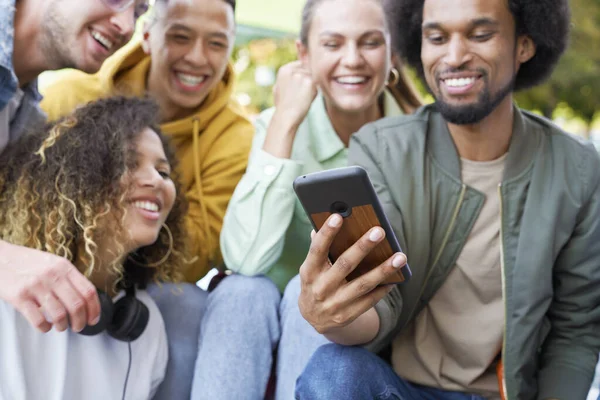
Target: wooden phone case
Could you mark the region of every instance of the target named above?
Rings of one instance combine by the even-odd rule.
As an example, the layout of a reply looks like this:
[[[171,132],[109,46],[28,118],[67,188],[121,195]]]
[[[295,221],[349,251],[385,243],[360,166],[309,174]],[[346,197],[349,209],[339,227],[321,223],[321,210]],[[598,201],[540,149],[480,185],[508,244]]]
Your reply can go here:
[[[386,240],[378,244],[363,260],[351,274],[346,279],[351,280],[373,269],[401,250],[394,233],[383,211],[366,171],[360,167],[346,167],[299,176],[294,182],[294,189],[305,211],[309,217],[316,231],[320,229],[331,214],[335,211],[344,217],[343,226],[330,247],[330,259],[332,263],[370,229],[375,226],[381,226],[386,233]],[[401,283],[410,278],[411,273],[408,265],[382,283],[393,284]],[[340,208],[340,204],[348,205],[347,210]]]

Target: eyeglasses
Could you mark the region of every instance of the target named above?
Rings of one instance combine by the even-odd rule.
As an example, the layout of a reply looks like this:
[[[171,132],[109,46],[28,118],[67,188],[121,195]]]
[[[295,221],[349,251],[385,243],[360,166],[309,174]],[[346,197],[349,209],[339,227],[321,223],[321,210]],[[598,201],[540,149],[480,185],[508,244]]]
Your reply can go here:
[[[134,10],[134,14],[135,18],[139,17],[147,11],[149,7],[149,3],[148,0],[102,0],[108,7],[112,9],[116,12],[122,12],[129,8],[133,4],[135,3]]]

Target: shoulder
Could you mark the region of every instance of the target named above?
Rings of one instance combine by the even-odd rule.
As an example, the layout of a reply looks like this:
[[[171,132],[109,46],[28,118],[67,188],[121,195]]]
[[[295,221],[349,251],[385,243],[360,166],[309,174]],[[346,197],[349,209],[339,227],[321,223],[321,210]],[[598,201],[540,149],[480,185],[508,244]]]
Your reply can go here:
[[[40,87],[40,91],[44,98],[41,103],[41,107],[48,115],[50,121],[55,120],[69,113],[78,106],[106,95],[105,90],[102,85],[98,75],[91,75],[75,70],[57,72],[47,78],[50,82]]]
[[[564,173],[577,180],[583,180],[584,185],[584,191],[589,191],[591,186],[596,187],[600,179],[600,157],[597,150],[591,142],[581,137],[568,133],[548,119],[524,110],[520,110],[524,120],[526,128],[529,132],[534,131],[547,143],[546,150],[552,154],[554,160],[561,163]]]
[[[381,146],[399,149],[410,148],[416,146],[421,147],[425,143],[431,115],[435,112],[431,106],[423,106],[412,114],[386,117],[365,125],[352,137],[352,142],[368,147],[377,147]]]

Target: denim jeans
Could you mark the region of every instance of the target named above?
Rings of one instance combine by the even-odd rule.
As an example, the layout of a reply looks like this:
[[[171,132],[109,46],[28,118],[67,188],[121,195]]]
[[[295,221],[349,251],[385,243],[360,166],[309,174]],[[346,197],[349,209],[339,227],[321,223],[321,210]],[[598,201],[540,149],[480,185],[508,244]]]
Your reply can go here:
[[[300,280],[298,275],[287,284],[280,307],[280,316],[281,336],[277,356],[277,362],[276,400],[287,400],[294,399],[294,391],[297,379],[301,374],[313,353],[323,344],[332,343],[316,331],[302,316],[299,311],[298,300],[300,292]]]
[[[413,384],[402,379],[394,371],[391,366],[376,355],[360,347],[352,347],[335,344],[328,344],[319,348],[314,354],[297,382],[296,389],[296,399],[303,400],[367,399],[384,400],[390,399],[407,400],[485,400],[483,397],[467,393],[447,391]]]
[[[279,290],[267,277],[247,277],[239,275],[231,275],[222,280],[216,288],[208,297],[207,306],[200,329],[198,355],[195,366],[191,395],[192,400],[208,399],[212,400],[251,399],[263,400],[271,371],[274,351],[279,339],[279,305],[281,296]]]
[[[209,294],[191,284],[178,285],[184,292],[173,295],[174,285],[163,285],[161,289],[154,285],[149,286],[148,290],[160,309],[165,323],[169,345],[169,359],[166,376],[154,398],[155,400],[204,399],[235,399],[262,400],[271,374],[274,351],[277,347],[276,400],[289,400],[294,398],[295,382],[313,353],[321,345],[330,342],[312,328],[301,316],[298,306],[298,298],[300,291],[300,281],[298,275],[288,284],[282,300],[278,288],[266,277],[247,277],[239,275],[232,275],[222,280],[214,291]]]

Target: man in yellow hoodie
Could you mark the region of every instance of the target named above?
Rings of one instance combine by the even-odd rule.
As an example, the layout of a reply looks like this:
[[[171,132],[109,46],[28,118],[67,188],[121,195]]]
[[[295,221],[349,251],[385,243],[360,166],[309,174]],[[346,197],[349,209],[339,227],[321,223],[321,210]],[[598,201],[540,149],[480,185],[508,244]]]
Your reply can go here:
[[[170,357],[165,379],[155,398],[176,399],[190,397],[192,380],[199,341],[211,342],[199,336],[202,316],[206,306],[208,295],[193,284],[201,278],[214,266],[220,264],[219,237],[227,205],[236,185],[245,171],[253,134],[253,126],[243,115],[241,110],[232,97],[234,76],[229,60],[235,39],[234,0],[157,0],[143,30],[143,38],[131,42],[108,60],[98,73],[90,75],[77,71],[69,72],[44,90],[45,98],[41,105],[51,120],[58,118],[77,106],[99,98],[119,94],[140,96],[149,95],[157,101],[160,107],[161,128],[170,138],[180,162],[179,171],[183,189],[189,202],[187,221],[190,234],[189,245],[196,260],[184,273],[188,284],[180,285],[183,293],[173,295],[170,285],[148,288],[162,312],[168,336]],[[207,385],[207,393],[211,382],[198,382],[202,387]],[[212,324],[203,320],[201,324]]]

